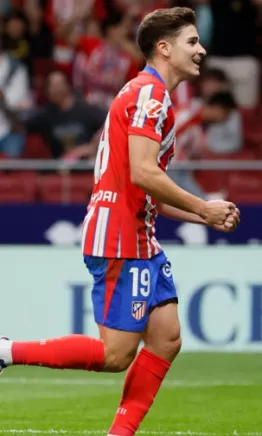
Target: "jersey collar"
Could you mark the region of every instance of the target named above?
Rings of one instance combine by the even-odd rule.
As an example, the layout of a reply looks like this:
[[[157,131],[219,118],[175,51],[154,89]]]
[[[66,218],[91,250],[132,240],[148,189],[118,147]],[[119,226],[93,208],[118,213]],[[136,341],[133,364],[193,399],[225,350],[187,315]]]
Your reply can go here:
[[[143,72],[148,73],[152,75],[162,82],[165,86],[165,84],[162,78],[158,72],[152,67],[148,66],[146,66],[143,70]]]

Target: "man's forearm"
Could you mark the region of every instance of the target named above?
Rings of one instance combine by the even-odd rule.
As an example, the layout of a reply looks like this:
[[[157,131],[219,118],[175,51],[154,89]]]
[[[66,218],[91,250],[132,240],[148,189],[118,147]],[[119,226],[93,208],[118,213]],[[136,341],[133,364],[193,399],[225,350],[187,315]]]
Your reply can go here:
[[[174,183],[162,170],[157,167],[151,166],[145,166],[141,165],[140,171],[131,180],[159,203],[161,203],[201,216],[205,206],[205,201],[195,196],[184,190]]]
[[[158,206],[158,210],[159,214],[165,217],[173,220],[177,220],[182,222],[186,222],[200,224],[206,224],[205,220],[201,218],[201,217],[194,213],[187,212],[183,210],[164,204],[159,204]]]

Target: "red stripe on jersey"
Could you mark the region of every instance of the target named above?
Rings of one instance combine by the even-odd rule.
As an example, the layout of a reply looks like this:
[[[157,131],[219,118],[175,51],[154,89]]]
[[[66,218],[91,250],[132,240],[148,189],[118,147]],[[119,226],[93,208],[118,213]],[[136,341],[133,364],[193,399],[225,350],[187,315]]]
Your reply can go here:
[[[110,221],[109,221],[107,230],[106,239],[106,245],[110,244],[114,246],[115,247],[115,251],[114,255],[111,256],[114,257],[121,257],[121,249],[119,252],[119,239],[121,235],[121,222],[119,222],[119,216],[116,215],[112,213],[110,217]]]
[[[105,293],[104,312],[103,319],[105,323],[105,321],[107,317],[108,312],[114,291],[118,280],[123,266],[124,260],[116,259],[108,259],[108,265],[106,271],[106,286]]]

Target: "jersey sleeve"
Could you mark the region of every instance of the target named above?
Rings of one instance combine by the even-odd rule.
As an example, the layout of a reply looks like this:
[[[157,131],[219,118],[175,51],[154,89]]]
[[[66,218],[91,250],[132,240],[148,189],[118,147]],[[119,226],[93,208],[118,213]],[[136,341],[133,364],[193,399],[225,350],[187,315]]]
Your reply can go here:
[[[152,84],[141,87],[135,99],[128,104],[127,111],[129,119],[128,131],[128,135],[136,135],[148,137],[160,143],[162,140],[162,131],[167,115],[169,106],[171,103],[165,88]]]

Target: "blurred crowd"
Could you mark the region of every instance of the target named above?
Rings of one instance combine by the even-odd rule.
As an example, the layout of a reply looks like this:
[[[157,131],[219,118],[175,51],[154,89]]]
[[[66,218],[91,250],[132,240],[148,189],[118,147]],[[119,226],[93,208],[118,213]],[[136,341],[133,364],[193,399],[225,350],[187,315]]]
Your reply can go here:
[[[0,155],[2,159],[18,158],[37,159],[52,158],[73,161],[77,159],[94,159],[102,126],[109,106],[118,91],[143,68],[144,62],[135,41],[136,30],[142,17],[147,13],[160,7],[189,6],[196,10],[197,25],[201,41],[208,53],[203,65],[201,77],[193,83],[183,82],[172,95],[176,114],[177,132],[177,145],[176,160],[191,159],[262,159],[262,114],[261,91],[262,29],[262,0],[74,0],[0,0]],[[196,175],[188,171],[176,171],[174,178],[182,186],[195,194],[205,197],[205,183],[201,179],[201,171]],[[214,186],[214,190],[222,195],[221,186]]]

